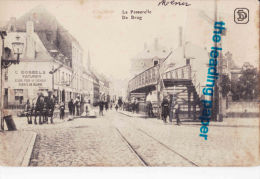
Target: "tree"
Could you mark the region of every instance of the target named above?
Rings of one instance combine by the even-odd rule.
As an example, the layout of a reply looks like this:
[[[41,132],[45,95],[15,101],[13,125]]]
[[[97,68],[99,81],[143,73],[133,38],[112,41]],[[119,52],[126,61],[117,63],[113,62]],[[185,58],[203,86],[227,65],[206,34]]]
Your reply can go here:
[[[242,67],[241,75],[239,78],[239,79],[236,84],[237,85],[232,86],[232,88],[237,88],[232,90],[234,95],[234,92],[238,94],[236,95],[239,95],[239,99],[245,100],[249,100],[258,99],[259,88],[258,87],[259,73],[257,70],[257,68],[255,68],[247,63]]]
[[[223,97],[227,97],[227,95],[231,90],[231,82],[228,75],[224,74],[222,76],[222,81],[221,79],[220,85],[222,89],[221,93]]]

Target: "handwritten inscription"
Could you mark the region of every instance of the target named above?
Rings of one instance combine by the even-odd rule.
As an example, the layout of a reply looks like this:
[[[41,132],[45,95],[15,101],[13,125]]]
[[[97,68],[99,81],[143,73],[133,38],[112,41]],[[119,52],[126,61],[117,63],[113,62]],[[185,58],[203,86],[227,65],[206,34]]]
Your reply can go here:
[[[173,0],[169,1],[165,0],[161,0],[158,4],[158,6],[166,6],[170,5],[181,6],[189,6],[192,5],[187,2],[177,1]]]

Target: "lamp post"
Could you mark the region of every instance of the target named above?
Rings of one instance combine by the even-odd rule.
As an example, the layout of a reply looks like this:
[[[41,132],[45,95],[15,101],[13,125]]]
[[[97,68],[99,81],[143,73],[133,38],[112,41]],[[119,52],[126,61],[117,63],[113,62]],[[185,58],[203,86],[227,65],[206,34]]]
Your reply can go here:
[[[7,69],[10,65],[15,64],[19,64],[20,60],[20,55],[23,53],[24,43],[20,41],[20,36],[18,35],[17,34],[16,39],[13,43],[12,41],[13,54],[18,56],[17,57],[16,60],[11,59],[12,56],[11,49],[7,47],[6,48],[4,44],[5,36],[7,36],[7,35],[6,31],[0,31],[0,34],[2,42],[2,46],[1,63],[1,101],[1,130],[4,130],[4,119],[8,116],[4,116],[3,111],[4,111],[3,100],[3,81],[2,76],[3,69]],[[10,115],[9,119],[12,120],[12,118]],[[10,122],[13,123],[13,121]]]

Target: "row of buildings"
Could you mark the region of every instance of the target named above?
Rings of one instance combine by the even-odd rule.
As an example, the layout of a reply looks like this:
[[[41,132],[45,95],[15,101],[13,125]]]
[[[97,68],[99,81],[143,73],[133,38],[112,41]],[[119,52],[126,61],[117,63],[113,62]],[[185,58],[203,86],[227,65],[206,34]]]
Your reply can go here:
[[[52,91],[59,101],[67,102],[72,98],[80,97],[81,100],[86,102],[95,103],[102,97],[109,95],[109,82],[105,76],[93,71],[91,67],[89,53],[85,59],[84,56],[84,51],[79,43],[47,10],[41,7],[37,7],[24,15],[18,19],[12,17],[4,28],[7,33],[4,43],[4,47],[7,48],[12,49],[12,42],[18,39],[25,44],[22,55],[20,57],[20,63],[16,65],[12,65],[3,71],[3,78],[2,83],[4,107],[22,105],[28,100],[35,100],[39,91],[40,91],[46,94],[48,91]],[[14,57],[11,53],[10,58]]]

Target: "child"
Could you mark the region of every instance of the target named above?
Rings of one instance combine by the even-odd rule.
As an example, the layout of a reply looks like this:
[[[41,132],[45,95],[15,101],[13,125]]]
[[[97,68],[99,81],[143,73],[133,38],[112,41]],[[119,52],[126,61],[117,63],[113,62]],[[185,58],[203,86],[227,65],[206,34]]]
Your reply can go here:
[[[64,119],[65,111],[65,106],[63,102],[61,102],[60,107],[60,119]]]

